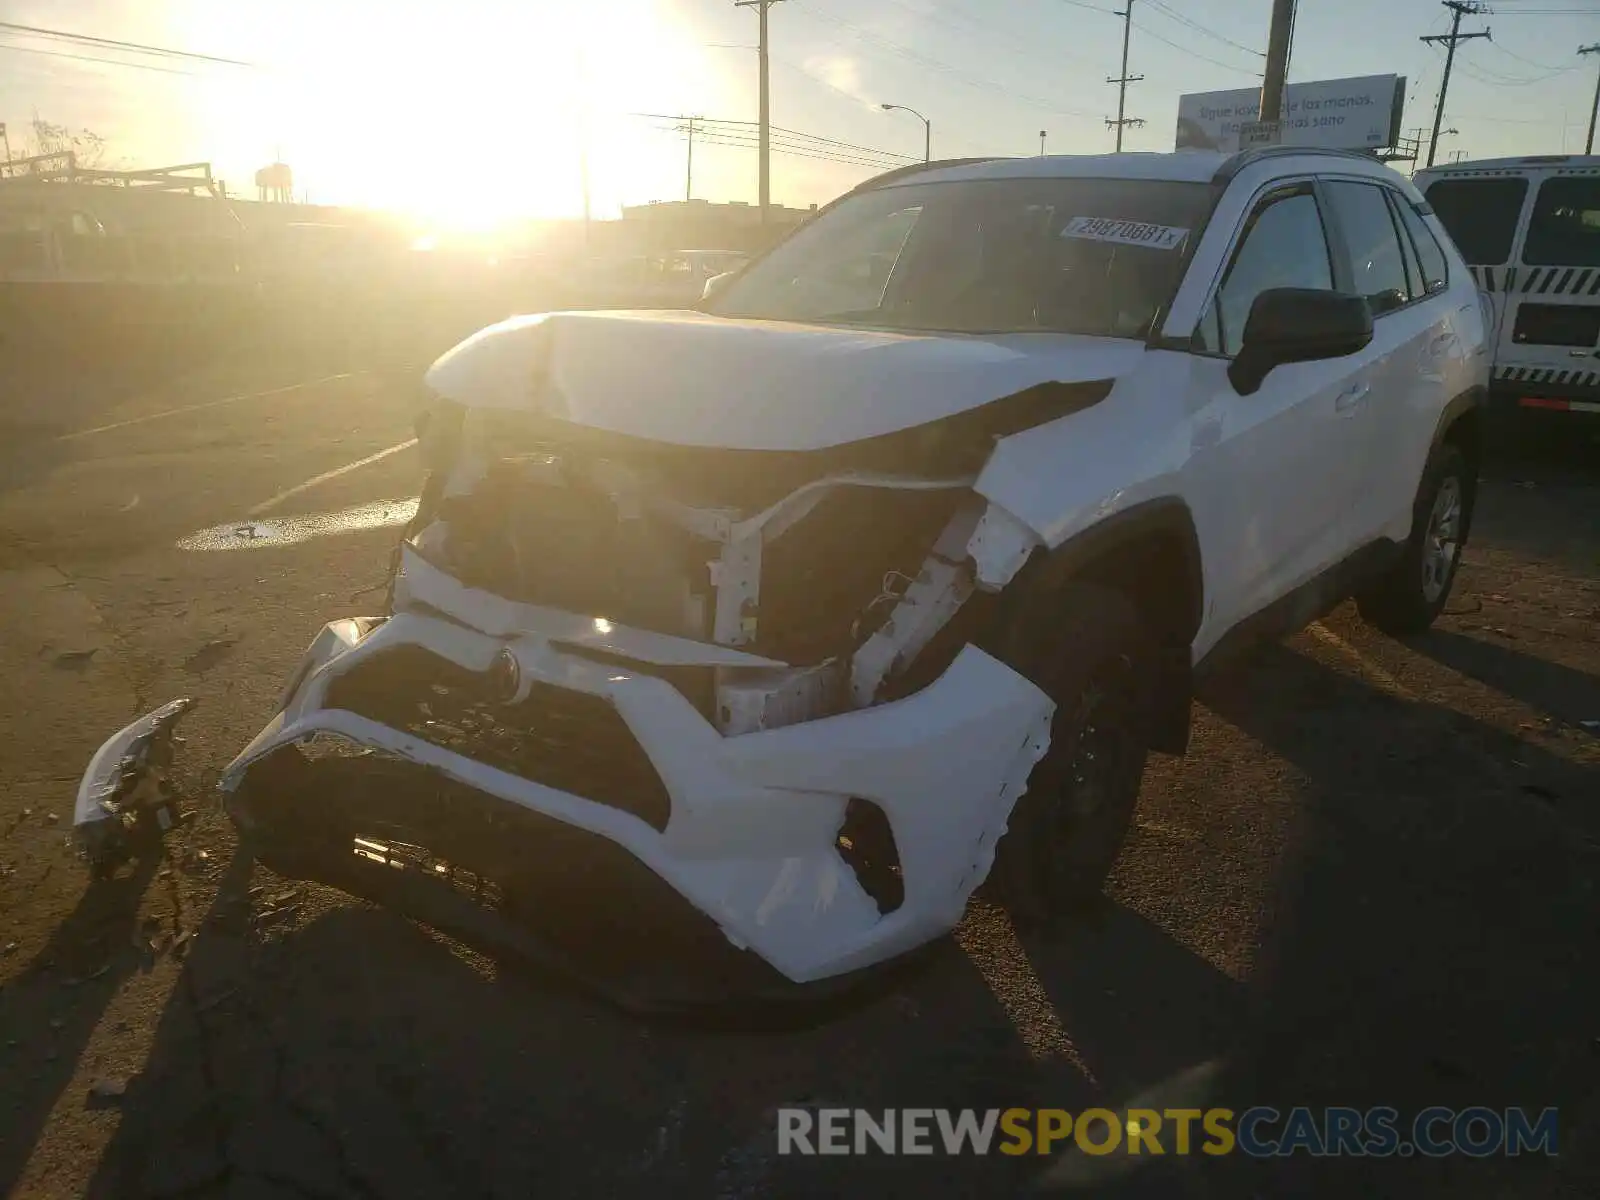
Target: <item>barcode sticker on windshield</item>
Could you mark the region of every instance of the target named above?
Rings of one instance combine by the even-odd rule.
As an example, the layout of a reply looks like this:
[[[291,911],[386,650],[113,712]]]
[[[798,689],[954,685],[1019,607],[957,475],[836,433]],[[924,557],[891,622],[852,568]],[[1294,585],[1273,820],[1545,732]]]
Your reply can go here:
[[[1061,236],[1065,238],[1077,238],[1141,246],[1169,250],[1177,248],[1190,231],[1186,228],[1180,228],[1120,219],[1111,219],[1081,216],[1072,218],[1063,228]]]

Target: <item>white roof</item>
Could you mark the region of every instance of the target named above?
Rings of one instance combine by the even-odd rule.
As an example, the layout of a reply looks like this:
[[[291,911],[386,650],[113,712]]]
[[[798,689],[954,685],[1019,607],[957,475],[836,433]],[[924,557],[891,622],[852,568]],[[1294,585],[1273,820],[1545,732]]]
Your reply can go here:
[[[1554,168],[1561,169],[1585,168],[1589,169],[1600,168],[1600,155],[1533,155],[1527,156],[1470,160],[1448,164],[1441,164],[1417,170],[1416,175],[1459,174],[1470,174],[1476,172],[1503,172],[1524,169]]]
[[[1167,153],[1147,152],[1093,155],[1057,155],[998,159],[913,172],[884,186],[904,186],[983,179],[1090,178],[1209,183],[1234,155],[1212,151],[1188,150]],[[1377,160],[1353,154],[1336,156],[1312,148],[1299,155],[1289,148],[1281,148],[1257,161],[1272,162],[1283,172],[1353,173],[1404,181],[1402,177]]]
[[[998,159],[909,174],[904,181],[906,185],[976,179],[1063,178],[1102,178],[1209,182],[1231,155],[1210,151],[1185,151],[1170,153],[1137,152],[1094,155],[1052,155]]]

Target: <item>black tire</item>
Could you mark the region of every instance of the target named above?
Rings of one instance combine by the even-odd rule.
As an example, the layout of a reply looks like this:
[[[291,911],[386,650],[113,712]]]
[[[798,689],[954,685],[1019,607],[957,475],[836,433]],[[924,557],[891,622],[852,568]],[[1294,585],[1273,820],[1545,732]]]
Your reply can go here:
[[[998,846],[990,890],[1022,927],[1050,926],[1094,900],[1119,855],[1131,824],[1150,744],[1158,661],[1157,647],[1128,598],[1112,589],[1086,584],[1069,584],[1031,598],[1004,630],[998,656],[1047,692],[1057,705],[1048,751],[1035,767]]]
[[[1383,575],[1356,594],[1357,606],[1364,620],[1384,632],[1398,637],[1425,632],[1448,602],[1469,531],[1475,491],[1475,477],[1469,472],[1468,461],[1459,447],[1445,442],[1432,454],[1425,469],[1414,509],[1412,534],[1399,557]]]

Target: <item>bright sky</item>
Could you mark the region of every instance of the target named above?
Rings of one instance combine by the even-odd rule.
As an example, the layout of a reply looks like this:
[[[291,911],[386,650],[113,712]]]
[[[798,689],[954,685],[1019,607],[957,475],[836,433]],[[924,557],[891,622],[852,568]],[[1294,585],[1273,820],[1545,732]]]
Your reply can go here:
[[[249,61],[248,69],[103,50],[0,30],[0,117],[15,134],[33,115],[97,131],[127,166],[210,160],[232,189],[251,194],[254,171],[281,153],[313,201],[411,208],[465,220],[515,213],[551,217],[581,213],[584,129],[596,216],[615,215],[620,204],[683,196],[686,140],[666,123],[630,114],[686,114],[753,123],[757,112],[756,13],[716,0],[0,0],[0,20]],[[771,9],[772,122],[786,129],[921,158],[923,126],[910,114],[880,110],[882,101],[909,106],[931,117],[934,156],[1036,153],[1041,128],[1052,152],[1108,151],[1121,44],[1120,0],[783,0]],[[1582,150],[1600,54],[1578,59],[1577,47],[1600,41],[1600,0],[1498,0],[1491,15],[1466,19],[1462,29],[1492,28],[1494,37],[1461,44],[1451,88],[1440,158]],[[1134,0],[1134,21],[1128,115],[1148,120],[1126,140],[1129,149],[1171,150],[1179,93],[1258,85],[1271,0]],[[1416,39],[1448,30],[1449,14],[1436,0],[1301,0],[1289,81],[1394,73],[1410,78],[1406,128],[1430,124],[1444,53]],[[877,168],[774,153],[773,201],[800,206],[827,200]],[[713,200],[756,198],[756,155],[749,147],[700,143],[695,150],[694,195]],[[109,57],[160,71],[81,59]]]

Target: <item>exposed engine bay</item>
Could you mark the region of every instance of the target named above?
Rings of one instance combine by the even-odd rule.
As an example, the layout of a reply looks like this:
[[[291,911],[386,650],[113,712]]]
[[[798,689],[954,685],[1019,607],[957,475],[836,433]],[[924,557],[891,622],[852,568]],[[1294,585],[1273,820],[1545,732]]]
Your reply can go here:
[[[625,439],[584,437],[522,414],[484,414],[443,407],[429,420],[434,452],[443,460],[404,539],[407,551],[465,586],[521,604],[592,615],[597,627],[615,626],[740,649],[769,665],[708,667],[674,681],[724,735],[776,727],[872,704],[889,680],[918,656],[975,592],[978,583],[971,551],[988,506],[970,490],[978,465],[937,444],[944,431],[915,429],[916,441],[888,447],[852,447],[849,454],[791,455],[630,446]],[[946,474],[919,475],[882,469],[910,450]]]

